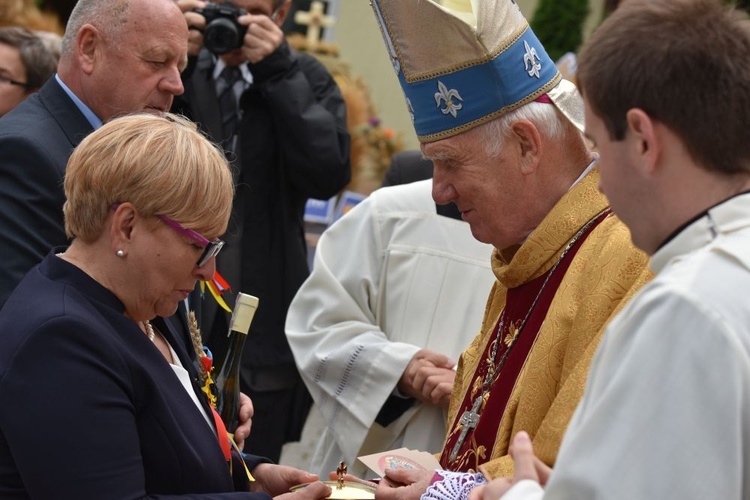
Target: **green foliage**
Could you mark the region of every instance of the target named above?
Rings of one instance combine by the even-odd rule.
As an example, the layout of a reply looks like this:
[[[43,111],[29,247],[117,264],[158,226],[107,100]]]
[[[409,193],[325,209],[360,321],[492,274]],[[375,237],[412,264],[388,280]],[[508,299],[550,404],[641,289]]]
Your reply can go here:
[[[583,26],[589,12],[589,0],[541,0],[530,24],[535,33],[542,43],[550,57],[555,61],[567,52],[576,52],[583,41]]]

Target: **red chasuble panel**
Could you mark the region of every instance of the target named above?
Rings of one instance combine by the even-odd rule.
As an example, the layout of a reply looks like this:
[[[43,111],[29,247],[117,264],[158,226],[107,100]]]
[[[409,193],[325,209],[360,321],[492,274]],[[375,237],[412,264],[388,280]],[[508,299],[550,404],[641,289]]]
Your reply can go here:
[[[476,471],[478,466],[488,461],[496,439],[499,424],[517,379],[539,331],[559,286],[576,253],[593,229],[611,213],[609,209],[597,216],[558,263],[544,274],[527,283],[507,291],[506,306],[496,325],[493,338],[487,345],[473,378],[471,389],[467,393],[458,414],[458,418],[451,429],[440,459],[441,466],[445,469],[455,471]],[[487,384],[487,373],[490,369],[499,370],[490,386],[490,390],[485,393],[480,404],[476,399],[482,395],[483,384]],[[496,343],[498,348],[493,359],[492,353]],[[497,331],[502,324],[502,332]]]

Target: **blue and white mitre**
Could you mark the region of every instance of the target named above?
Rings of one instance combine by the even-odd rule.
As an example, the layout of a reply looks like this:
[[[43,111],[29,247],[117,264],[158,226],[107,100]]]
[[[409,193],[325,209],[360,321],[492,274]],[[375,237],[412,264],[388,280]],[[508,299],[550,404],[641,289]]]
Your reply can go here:
[[[406,99],[407,106],[420,142],[432,142],[456,135],[494,119],[525,104],[537,100],[553,103],[579,129],[583,130],[583,103],[574,85],[561,77],[560,73],[531,29],[514,0],[444,0],[442,5],[433,0],[371,0],[386,46]]]

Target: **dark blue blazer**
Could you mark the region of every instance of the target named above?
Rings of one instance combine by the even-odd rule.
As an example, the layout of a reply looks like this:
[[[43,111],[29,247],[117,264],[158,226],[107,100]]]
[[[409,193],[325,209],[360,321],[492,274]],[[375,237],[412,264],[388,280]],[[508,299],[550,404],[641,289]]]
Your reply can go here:
[[[53,251],[23,279],[0,313],[0,498],[140,498],[146,496],[181,495],[185,498],[270,498],[262,493],[234,492],[233,480],[219,447],[215,428],[207,422],[156,347],[124,313],[124,306],[113,294],[76,267],[55,256]],[[159,326],[193,380],[193,388],[208,413],[209,409],[197,385],[197,374],[185,346],[167,321]]]
[[[66,165],[72,151],[93,129],[88,121],[52,76],[38,93],[33,94],[0,119],[0,230],[0,308],[14,288],[31,268],[42,260],[52,247],[66,244],[62,211],[64,201],[63,180]]]

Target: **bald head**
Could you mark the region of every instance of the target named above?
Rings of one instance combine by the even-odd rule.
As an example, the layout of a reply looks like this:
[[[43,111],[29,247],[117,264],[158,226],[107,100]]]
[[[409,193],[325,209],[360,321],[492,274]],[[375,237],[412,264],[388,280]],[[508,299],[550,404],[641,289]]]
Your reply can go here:
[[[169,110],[173,97],[184,91],[179,74],[187,64],[187,23],[179,7],[171,0],[79,0],[71,15],[63,42],[63,52],[58,70],[61,80],[103,121],[125,114],[137,112],[165,112]]]

